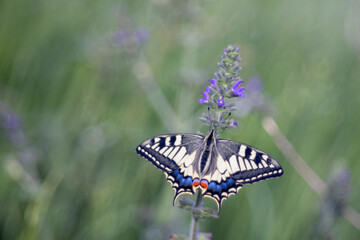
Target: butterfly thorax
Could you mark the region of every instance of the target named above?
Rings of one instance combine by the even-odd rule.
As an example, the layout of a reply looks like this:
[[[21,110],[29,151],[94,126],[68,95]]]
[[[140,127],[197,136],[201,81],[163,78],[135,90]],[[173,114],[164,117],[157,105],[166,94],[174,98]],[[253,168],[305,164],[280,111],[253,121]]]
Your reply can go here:
[[[199,175],[200,177],[204,175],[208,172],[210,167],[212,154],[214,145],[216,144],[216,134],[213,129],[209,134],[205,137],[203,145],[203,151],[199,153],[201,154],[199,158],[200,160],[198,164],[198,168]]]

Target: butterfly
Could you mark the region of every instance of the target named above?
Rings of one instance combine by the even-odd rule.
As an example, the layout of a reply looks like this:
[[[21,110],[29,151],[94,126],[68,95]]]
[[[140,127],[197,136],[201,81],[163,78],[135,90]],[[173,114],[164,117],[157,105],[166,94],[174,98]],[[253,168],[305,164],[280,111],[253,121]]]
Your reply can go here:
[[[167,134],[154,137],[146,140],[136,147],[136,153],[148,160],[163,172],[175,191],[175,195],[173,201],[173,206],[178,197],[183,194],[195,194],[199,188],[203,196],[215,200],[219,212],[223,201],[230,196],[235,194],[241,189],[243,185],[257,182],[269,178],[279,177],[284,173],[279,163],[266,153],[258,149],[243,143],[238,142],[225,139],[218,139],[216,131],[212,130],[206,136],[197,134]]]

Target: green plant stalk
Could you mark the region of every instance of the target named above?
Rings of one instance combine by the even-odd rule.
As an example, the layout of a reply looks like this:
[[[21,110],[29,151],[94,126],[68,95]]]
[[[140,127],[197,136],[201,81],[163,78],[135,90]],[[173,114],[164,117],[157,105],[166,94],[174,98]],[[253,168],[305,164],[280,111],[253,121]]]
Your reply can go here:
[[[193,207],[192,214],[192,219],[190,227],[189,238],[189,240],[197,240],[197,237],[199,229],[200,209],[202,201],[203,196],[200,190],[197,191],[197,192],[195,204]]]

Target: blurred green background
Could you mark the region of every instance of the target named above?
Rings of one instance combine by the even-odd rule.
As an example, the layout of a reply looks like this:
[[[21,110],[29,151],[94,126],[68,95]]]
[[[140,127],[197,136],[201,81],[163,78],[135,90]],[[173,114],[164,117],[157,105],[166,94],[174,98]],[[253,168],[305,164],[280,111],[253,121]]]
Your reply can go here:
[[[360,212],[360,166],[358,162],[360,137],[360,27],[360,2],[328,0],[312,1],[277,0],[273,1],[194,1],[154,0],[148,1],[2,0],[0,4],[0,164],[0,239],[168,239],[171,233],[188,233],[190,214],[172,206],[173,191],[162,173],[135,153],[135,147],[146,138],[169,132],[206,132],[207,128],[197,119],[206,108],[197,104],[200,94],[213,76],[223,50],[229,43],[240,46],[243,69],[240,76],[246,81],[255,75],[263,79],[264,91],[273,104],[274,117],[282,131],[299,153],[322,179],[328,182],[336,168],[350,168],[352,188],[348,203]],[[203,221],[200,227],[202,232],[212,232],[215,239],[313,239],[315,226],[319,225],[318,213],[323,199],[316,195],[293,168],[261,126],[261,115],[250,114],[241,118],[234,116],[242,125],[238,128],[224,133],[221,137],[245,142],[269,153],[278,160],[284,169],[284,177],[246,186],[236,195],[224,202],[219,219]],[[331,228],[335,239],[360,239],[360,231],[340,217]],[[210,200],[205,205],[215,206]]]

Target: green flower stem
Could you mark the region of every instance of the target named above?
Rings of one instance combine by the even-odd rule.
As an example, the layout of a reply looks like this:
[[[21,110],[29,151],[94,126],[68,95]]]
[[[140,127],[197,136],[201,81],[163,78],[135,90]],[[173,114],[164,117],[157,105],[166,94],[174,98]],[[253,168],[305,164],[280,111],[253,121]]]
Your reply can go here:
[[[197,240],[197,237],[199,229],[199,217],[200,209],[203,197],[200,190],[198,188],[195,204],[193,207],[192,215],[192,219],[190,227],[189,240]]]

